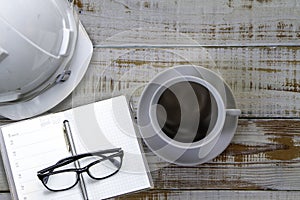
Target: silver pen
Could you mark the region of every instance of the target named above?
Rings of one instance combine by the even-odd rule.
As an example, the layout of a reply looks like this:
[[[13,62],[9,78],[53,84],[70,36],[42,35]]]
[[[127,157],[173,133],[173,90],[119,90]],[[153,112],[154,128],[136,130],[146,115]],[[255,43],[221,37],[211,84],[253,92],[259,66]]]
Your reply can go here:
[[[64,120],[63,124],[64,128],[64,132],[65,132],[68,145],[68,149],[74,157],[75,154],[76,156],[77,154],[76,149],[75,147],[73,138],[69,122],[68,120]],[[79,176],[79,182],[83,197],[86,200],[88,200],[88,195],[84,180],[83,179],[82,174],[81,173]],[[78,160],[76,161],[75,162],[75,166],[78,170],[80,168],[80,164]]]

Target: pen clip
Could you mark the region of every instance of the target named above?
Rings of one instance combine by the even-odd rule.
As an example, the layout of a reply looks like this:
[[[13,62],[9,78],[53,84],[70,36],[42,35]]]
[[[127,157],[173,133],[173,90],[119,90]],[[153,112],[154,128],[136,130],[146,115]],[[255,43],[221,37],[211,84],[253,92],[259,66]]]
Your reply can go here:
[[[70,153],[71,151],[71,147],[69,139],[66,128],[65,127],[64,125],[63,127],[64,137],[66,144],[67,149]]]

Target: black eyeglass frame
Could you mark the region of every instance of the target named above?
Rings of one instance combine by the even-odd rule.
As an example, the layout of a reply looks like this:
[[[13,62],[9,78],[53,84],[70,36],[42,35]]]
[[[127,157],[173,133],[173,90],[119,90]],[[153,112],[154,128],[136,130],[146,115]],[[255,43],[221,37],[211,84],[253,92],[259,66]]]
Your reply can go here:
[[[122,165],[124,153],[122,149],[120,148],[113,148],[115,149],[111,149],[94,152],[75,155],[76,156],[71,156],[60,160],[55,164],[39,171],[37,173],[38,178],[39,178],[45,187],[49,190],[54,192],[63,191],[73,188],[79,181],[79,175],[84,172],[88,172],[86,173],[93,179],[98,180],[102,180],[110,177],[117,173],[120,169]],[[66,188],[57,190],[49,188],[45,182],[46,181],[48,180],[49,176],[60,173],[64,173],[67,172],[76,172],[77,176],[77,178],[76,182],[72,185]],[[117,168],[117,170],[111,174],[108,175],[100,178],[95,177],[90,173],[89,168],[94,165],[105,160],[110,160]],[[97,156],[102,157],[102,159],[96,160],[82,168],[73,168],[54,171],[55,169],[76,161],[79,161],[77,160],[90,156]],[[120,162],[114,159],[116,157],[120,157]],[[115,153],[106,157],[104,154],[109,154],[110,153]]]

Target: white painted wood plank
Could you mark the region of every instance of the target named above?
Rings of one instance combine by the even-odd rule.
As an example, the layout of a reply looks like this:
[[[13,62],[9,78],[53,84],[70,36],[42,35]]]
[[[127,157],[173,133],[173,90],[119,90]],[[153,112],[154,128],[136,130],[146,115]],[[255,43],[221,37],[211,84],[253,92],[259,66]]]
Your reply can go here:
[[[143,1],[137,0],[77,0],[78,11],[80,11],[80,18],[85,26],[94,44],[136,43],[149,44],[186,44],[184,38],[188,38],[200,45],[250,45],[254,44],[261,45],[279,44],[286,45],[286,44],[299,45],[300,29],[299,19],[300,3],[296,0],[274,0],[270,1],[260,0],[216,0],[212,1],[200,0],[147,0]],[[124,38],[117,36],[127,31],[131,31],[136,32],[129,37]],[[106,40],[111,37],[115,38],[112,40]]]
[[[133,94],[136,107],[143,88],[158,72],[177,65],[190,64],[201,66],[211,69],[220,74],[230,87],[235,95],[238,107],[242,110],[242,117],[299,117],[300,113],[300,48],[291,47],[269,48],[270,47],[254,48],[251,47],[247,48],[120,48],[95,48],[92,60],[87,72],[83,80],[75,90],[70,98],[53,110],[56,111],[84,104],[122,94],[129,96]]]
[[[229,191],[206,190],[200,191],[186,191],[156,190],[151,190],[153,191],[139,193],[122,197],[116,199],[129,199],[133,200],[144,199],[170,199],[174,200],[181,199],[187,199],[185,200],[194,199],[209,200],[213,199],[232,200],[267,200],[265,199],[272,200],[284,199],[287,200],[298,200],[299,198],[300,192],[272,191],[241,191],[237,190]]]
[[[212,199],[233,200],[238,200],[242,199],[247,200],[276,200],[280,199],[297,200],[299,199],[300,192],[292,191],[294,192],[280,191],[238,191],[240,190],[232,191],[219,191],[215,190],[193,191],[179,191],[157,190],[152,190],[144,192],[139,192],[135,194],[125,195],[114,199],[129,199],[133,200],[152,199],[170,199],[174,200],[181,199],[185,199],[190,200],[195,199],[206,199],[210,200]],[[0,193],[0,200],[11,200],[11,197],[9,193]]]
[[[299,173],[300,175],[300,150],[299,146],[300,142],[300,131],[299,120],[239,120],[238,128],[231,144],[223,153],[212,161],[201,165],[190,167],[179,167],[175,165],[171,165],[154,156],[152,153],[148,153],[147,159],[152,170],[159,169],[152,173],[156,188],[165,189],[185,189],[189,190],[194,189],[226,189],[230,190],[239,189],[276,190],[299,190],[300,186]]]

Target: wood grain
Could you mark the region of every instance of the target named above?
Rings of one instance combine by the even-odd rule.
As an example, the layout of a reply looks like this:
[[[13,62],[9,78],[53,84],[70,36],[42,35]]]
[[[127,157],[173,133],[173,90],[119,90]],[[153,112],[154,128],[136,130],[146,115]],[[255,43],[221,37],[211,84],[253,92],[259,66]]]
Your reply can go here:
[[[300,175],[300,70],[300,23],[299,18],[300,0],[216,0],[212,1],[198,0],[75,0],[76,10],[94,45],[94,54],[87,73],[72,95],[52,110],[54,112],[123,94],[132,96],[135,109],[144,86],[153,76],[161,71],[176,65],[189,64],[200,65],[218,72],[233,90],[238,106],[242,111],[242,118],[239,122],[238,130],[230,146],[219,156],[209,163],[192,167],[181,167],[169,164],[159,159],[145,147],[154,182],[155,188],[147,192],[142,192],[122,197],[133,199],[247,199],[299,199]],[[0,199],[6,200],[10,199],[7,182],[2,163],[0,160]],[[267,119],[269,118],[287,118],[281,120]],[[1,124],[8,123],[4,120]]]
[[[82,84],[75,91],[72,98],[60,105],[57,110],[75,106],[121,94],[128,95],[145,84],[160,70],[180,64],[194,64],[212,68],[219,72],[232,89],[237,101],[238,106],[242,111],[242,117],[286,117],[299,117],[300,80],[299,69],[299,27],[298,13],[300,4],[298,0],[272,1],[250,0],[217,0],[209,2],[201,0],[197,1],[192,0],[186,1],[168,0],[158,1],[154,0],[138,1],[114,0],[116,1],[78,0],[76,4],[78,13],[90,36],[95,47],[107,47],[103,49],[96,49],[90,68]],[[126,47],[135,45],[147,48],[112,48],[115,47]],[[174,46],[178,48],[150,48],[150,47]],[[134,99],[137,103],[141,88],[139,90]],[[202,48],[203,45],[212,48]]]
[[[153,172],[153,176],[156,188],[165,189],[236,189],[271,190],[298,190],[300,186],[300,182],[299,178],[300,172],[300,131],[299,120],[240,120],[237,132],[230,146],[219,156],[209,163],[192,167],[181,167],[173,165],[166,166],[165,163],[154,158],[148,158],[148,163],[150,160],[150,167],[155,168],[159,166],[165,166],[165,167]]]
[[[148,190],[148,191],[122,196],[114,199],[129,199],[131,200],[150,199],[156,200],[161,199],[187,199],[185,200],[194,199],[206,199],[211,200],[211,199],[234,200],[238,200],[242,199],[247,200],[267,200],[265,199],[274,200],[283,199],[294,200],[298,200],[300,192],[275,191],[271,192],[272,191],[215,191],[211,190],[199,191],[187,191],[157,190]],[[0,193],[0,200],[11,200],[11,197],[9,193]]]
[[[88,32],[91,37],[94,44],[103,44],[107,38],[127,31],[136,29],[140,32],[125,39],[129,43],[160,44],[170,44],[174,43],[182,44],[182,37],[188,37],[200,44],[205,45],[268,45],[272,44],[291,45],[299,45],[300,29],[299,19],[300,3],[296,0],[220,0],[209,1],[203,0],[187,0],[183,1],[177,0],[101,0],[77,0],[76,3],[80,17]],[[170,37],[168,33],[175,33],[174,37]]]
[[[236,98],[238,108],[242,109],[242,117],[281,117],[290,118],[299,117],[300,113],[300,47],[279,47],[275,48],[265,47],[256,47],[200,48],[185,48],[95,48],[92,60],[87,72],[83,80],[75,90],[70,98],[53,110],[56,111],[80,105],[122,94],[129,96],[133,95],[134,105],[136,106],[144,86],[159,72],[177,65],[191,64],[205,67],[213,70],[221,76],[227,82]]]
[[[222,190],[227,189],[238,190],[299,190],[300,186],[300,120],[239,120],[239,124],[237,132],[230,146],[219,156],[212,161],[205,164],[192,167],[181,167],[167,163],[155,156],[146,147],[145,150],[147,160],[149,164],[154,182],[155,189],[159,190],[164,189],[173,190]],[[8,189],[4,172],[0,164],[0,191],[7,191]]]
[[[200,65],[218,72],[231,87],[236,98],[237,104],[242,111],[242,117],[275,118],[299,118],[300,103],[300,68],[299,63],[300,59],[299,48],[300,27],[298,17],[300,3],[296,0],[287,0],[283,1],[275,0],[270,1],[254,0],[217,0],[208,2],[203,0],[195,1],[161,0],[135,1],[117,0],[112,1],[106,0],[76,0],[75,4],[81,20],[85,26],[95,46],[92,62],[84,79],[69,98],[52,111],[57,111],[81,105],[121,94],[129,96],[133,94],[135,108],[144,85],[158,72],[176,65],[185,64],[191,64]]]
[[[265,199],[272,200],[279,199],[298,200],[300,192],[272,191],[274,192],[268,191],[238,191],[240,190],[232,191],[220,191],[208,190],[188,191],[182,190],[184,191],[176,190],[150,190],[152,191],[143,192],[118,198],[116,199],[128,199],[132,200],[145,199],[151,199],[155,200],[160,199],[183,199],[187,200],[192,199],[202,199],[200,200],[206,199],[211,200],[211,199],[234,200],[241,200],[239,199],[248,200],[267,200]]]

